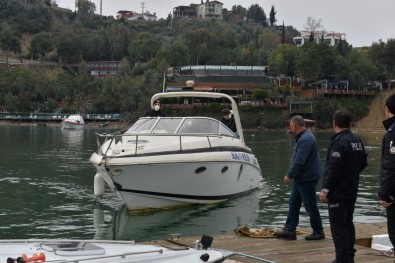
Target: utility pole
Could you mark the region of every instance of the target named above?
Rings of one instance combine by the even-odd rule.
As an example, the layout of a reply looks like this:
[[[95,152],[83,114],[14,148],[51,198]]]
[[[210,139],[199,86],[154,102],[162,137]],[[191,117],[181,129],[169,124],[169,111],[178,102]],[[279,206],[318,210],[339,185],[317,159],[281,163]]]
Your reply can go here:
[[[100,0],[100,16],[102,16],[102,0]]]
[[[144,14],[145,3],[143,2],[141,2],[142,15],[143,14]]]

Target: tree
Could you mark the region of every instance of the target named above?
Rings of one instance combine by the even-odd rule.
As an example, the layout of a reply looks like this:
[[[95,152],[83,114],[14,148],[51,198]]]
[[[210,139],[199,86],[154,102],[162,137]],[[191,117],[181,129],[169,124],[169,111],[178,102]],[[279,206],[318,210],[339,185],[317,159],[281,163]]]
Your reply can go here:
[[[276,22],[277,21],[275,15],[276,17],[277,10],[276,12],[273,5],[271,8],[271,9],[269,17],[269,21],[271,26],[273,26]]]
[[[142,33],[135,39],[129,47],[128,49],[131,57],[134,61],[143,61],[145,62],[149,60],[154,57],[160,48],[160,46],[161,46],[159,42],[153,38],[153,36],[147,33]]]
[[[171,47],[167,49],[166,58],[169,65],[174,66],[181,66],[186,65],[191,62],[190,61],[189,53],[188,48],[180,43],[176,43],[171,46]]]
[[[308,17],[305,26],[304,24],[304,29],[307,31],[311,32],[310,38],[310,42],[312,42],[311,40],[315,38],[316,36],[319,40],[320,39],[323,37],[324,33],[325,30],[323,25],[321,19],[318,19],[318,20],[312,17]]]
[[[21,51],[21,47],[19,38],[16,34],[14,30],[6,23],[1,24],[0,37],[0,47],[6,54],[6,63],[8,63],[9,53],[9,52],[20,53]]]
[[[88,0],[78,0],[77,2],[78,14],[81,16],[87,16],[95,14],[96,8],[95,4]]]
[[[373,62],[383,74],[384,77],[387,81],[388,89],[392,88],[391,87],[391,80],[395,78],[395,39],[388,39],[387,44],[381,41],[378,43],[374,43],[369,50],[370,56]]]
[[[252,92],[252,94],[255,100],[259,100],[263,101],[264,99],[268,97],[268,92],[267,90],[259,89],[254,89]]]
[[[283,74],[287,76],[296,76],[296,66],[298,58],[300,57],[301,49],[294,45],[286,44],[280,44],[282,45],[277,45],[275,49],[270,53],[269,60],[269,66],[273,74],[278,75]]]
[[[250,20],[260,24],[265,27],[269,26],[268,25],[267,22],[267,18],[265,13],[262,7],[257,4],[252,4],[254,5],[251,5],[247,12],[246,17]]]
[[[315,44],[317,43],[311,43],[313,44],[303,46],[302,51],[299,56],[296,63],[298,71],[298,75],[302,77],[306,80],[317,80],[325,76],[329,75],[333,75],[335,71],[335,54],[333,48],[323,43]]]
[[[233,5],[232,8],[232,14],[236,16],[238,16],[239,19],[242,20],[245,18],[247,12],[246,8],[245,8],[240,5]]]
[[[376,67],[368,57],[368,56],[358,51],[353,51],[350,56],[347,57],[348,66],[349,72],[349,76],[348,78],[354,87],[355,89],[364,88],[366,83],[371,80],[376,80],[378,73],[378,71]]]
[[[33,36],[33,37],[30,43],[30,47],[29,49],[32,54],[39,54],[41,57],[41,63],[47,52],[52,52],[53,48],[53,44],[52,37],[50,33],[44,33],[39,33]]]

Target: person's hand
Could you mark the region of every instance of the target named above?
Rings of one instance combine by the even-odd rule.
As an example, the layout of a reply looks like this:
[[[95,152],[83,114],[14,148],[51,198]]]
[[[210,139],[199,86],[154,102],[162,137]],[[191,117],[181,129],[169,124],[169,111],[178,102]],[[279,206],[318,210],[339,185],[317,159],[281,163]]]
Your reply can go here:
[[[383,200],[379,200],[379,205],[385,208],[387,208],[392,205],[392,204],[393,203],[389,202]]]
[[[327,194],[329,193],[321,191],[319,195],[320,202],[321,201],[327,203],[328,201]]]
[[[292,178],[291,180],[286,174],[284,177],[284,184],[289,184],[292,182]]]

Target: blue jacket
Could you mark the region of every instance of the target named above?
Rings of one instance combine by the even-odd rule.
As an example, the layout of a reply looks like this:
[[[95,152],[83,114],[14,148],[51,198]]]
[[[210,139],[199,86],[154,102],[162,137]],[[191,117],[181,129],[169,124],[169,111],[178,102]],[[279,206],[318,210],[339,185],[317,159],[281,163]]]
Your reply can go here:
[[[322,176],[323,172],[323,167],[321,163],[320,158],[318,144],[314,135],[310,130],[306,129],[298,134],[295,138],[295,144],[294,146],[291,164],[287,174],[289,178],[299,182],[303,182],[317,180]]]

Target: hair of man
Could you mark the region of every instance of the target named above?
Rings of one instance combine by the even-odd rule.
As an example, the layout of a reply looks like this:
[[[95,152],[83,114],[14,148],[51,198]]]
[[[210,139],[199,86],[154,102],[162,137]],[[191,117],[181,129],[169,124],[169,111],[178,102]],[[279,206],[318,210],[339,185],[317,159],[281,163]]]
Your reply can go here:
[[[390,95],[389,95],[386,100],[385,104],[389,111],[393,114],[395,114],[395,93]]]
[[[300,115],[296,115],[292,117],[290,121],[293,123],[298,127],[305,127],[305,123],[304,118]]]
[[[334,113],[333,118],[333,119],[337,127],[344,129],[346,128],[350,128],[352,116],[350,112],[346,110],[338,110]]]

